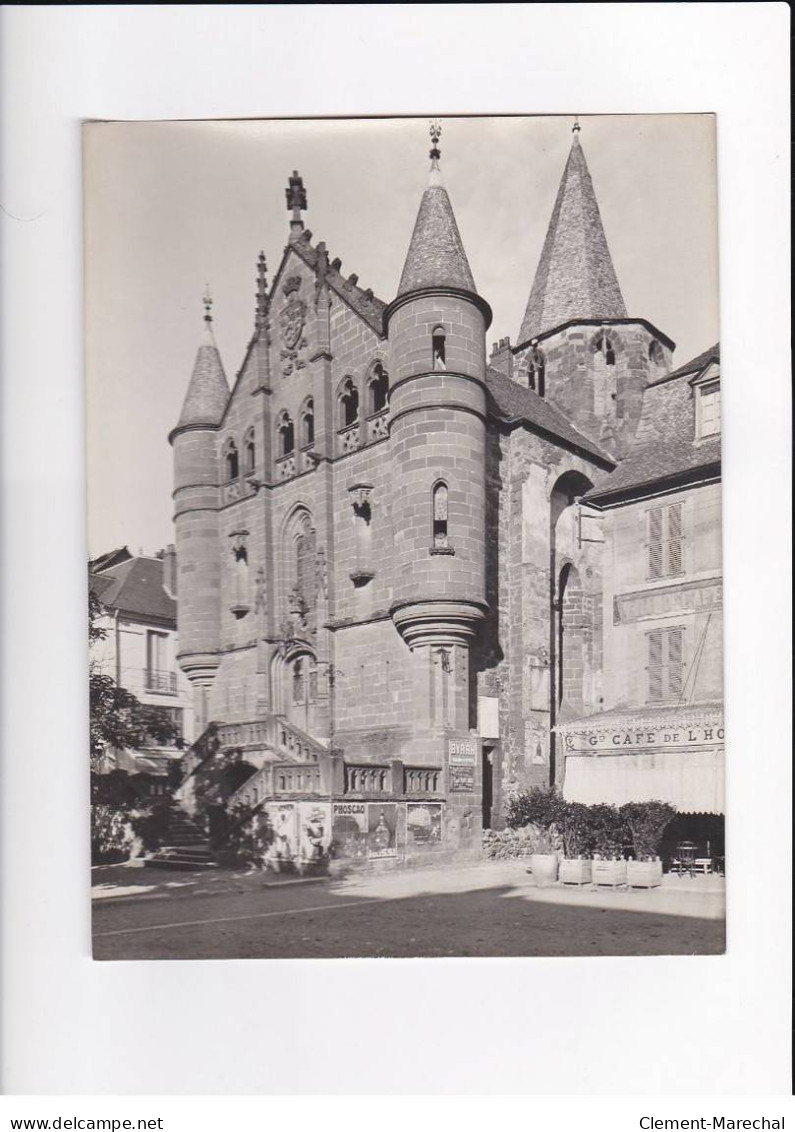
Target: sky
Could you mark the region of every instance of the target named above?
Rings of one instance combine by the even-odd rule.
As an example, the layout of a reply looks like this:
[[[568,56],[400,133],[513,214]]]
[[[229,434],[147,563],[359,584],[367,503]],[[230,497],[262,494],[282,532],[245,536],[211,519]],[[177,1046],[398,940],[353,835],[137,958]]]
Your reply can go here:
[[[386,119],[97,123],[84,126],[86,340],[89,548],[92,558],[120,544],[150,554],[173,541],[171,448],[166,437],[178,418],[203,328],[202,294],[208,284],[212,294],[215,335],[231,386],[253,331],[257,255],[264,250],[272,280],[288,239],[287,180],[294,168],[301,172],[308,196],[305,224],[343,266],[386,302],[394,297],[428,172],[428,124],[425,118]],[[718,340],[717,190],[714,116],[692,115],[580,116],[580,139],[592,177],[610,250],[629,316],[646,318],[677,343],[674,364],[682,364]],[[442,118],[441,167],[478,290],[495,312],[487,345],[506,335],[516,340],[572,138],[572,117]]]

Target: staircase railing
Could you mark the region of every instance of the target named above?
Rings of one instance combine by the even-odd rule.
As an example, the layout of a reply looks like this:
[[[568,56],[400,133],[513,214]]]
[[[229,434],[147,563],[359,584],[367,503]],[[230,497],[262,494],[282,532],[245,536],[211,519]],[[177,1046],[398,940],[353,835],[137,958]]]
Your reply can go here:
[[[224,723],[217,726],[220,749],[261,750],[267,747],[282,756],[284,760],[299,763],[316,761],[318,756],[328,750],[324,745],[283,716],[273,714],[256,721],[236,723]]]

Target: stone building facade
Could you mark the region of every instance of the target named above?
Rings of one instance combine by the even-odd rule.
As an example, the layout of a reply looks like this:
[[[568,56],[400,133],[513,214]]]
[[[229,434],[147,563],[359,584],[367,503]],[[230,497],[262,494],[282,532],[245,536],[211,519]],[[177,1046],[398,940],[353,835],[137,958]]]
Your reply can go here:
[[[155,557],[133,556],[126,547],[105,554],[90,564],[89,585],[99,604],[96,625],[105,635],[92,643],[90,660],[94,670],[112,678],[118,686],[132,693],[141,704],[158,709],[169,716],[175,728],[176,742],[160,746],[153,743],[140,750],[115,750],[109,752],[104,771],[123,770],[147,783],[151,794],[163,794],[170,767],[180,762],[184,751],[194,740],[193,699],[191,685],[177,663],[176,555],[171,545]]]
[[[572,720],[585,720],[642,695],[621,673],[638,662],[623,621],[614,622],[613,605],[628,587],[629,556],[616,549],[632,525],[633,491],[616,499],[606,486],[644,458],[636,447],[669,409],[666,390],[685,388],[671,370],[674,342],[644,319],[627,317],[590,177],[576,130],[518,341],[485,345],[492,310],[477,291],[440,169],[438,137],[396,296],[387,304],[360,285],[304,226],[307,194],[297,172],[288,179],[289,240],[271,285],[260,255],[254,332],[231,390],[212,334],[211,308],[180,418],[173,431],[175,528],[179,576],[179,664],[193,685],[199,735],[191,765],[228,775],[228,798],[260,806],[289,829],[296,853],[308,806],[338,850],[372,857],[477,850],[482,826],[501,823],[507,793],[533,784],[568,783]],[[719,665],[720,635],[715,621],[708,640]],[[711,568],[693,558],[693,584]],[[613,789],[602,774],[597,791]],[[643,532],[631,554],[642,554]]]

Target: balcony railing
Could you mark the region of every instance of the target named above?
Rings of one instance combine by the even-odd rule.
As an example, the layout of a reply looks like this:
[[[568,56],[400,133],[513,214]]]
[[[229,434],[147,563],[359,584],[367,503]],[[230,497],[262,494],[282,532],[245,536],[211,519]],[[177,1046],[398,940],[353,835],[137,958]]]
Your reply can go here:
[[[392,779],[390,767],[367,764],[361,764],[355,765],[345,764],[345,793],[392,793]]]
[[[158,671],[147,669],[144,670],[144,688],[148,692],[173,695],[177,695],[177,674],[173,672]]]
[[[425,767],[404,767],[405,792],[413,794],[435,794],[440,792],[442,772],[441,768]]]

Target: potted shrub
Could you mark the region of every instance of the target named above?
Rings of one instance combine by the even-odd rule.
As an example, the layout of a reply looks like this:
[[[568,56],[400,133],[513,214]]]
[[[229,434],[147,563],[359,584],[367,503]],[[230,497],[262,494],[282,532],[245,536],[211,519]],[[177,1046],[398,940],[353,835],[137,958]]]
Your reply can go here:
[[[627,882],[630,887],[656,887],[662,883],[663,870],[660,852],[665,829],[676,815],[676,809],[667,803],[655,800],[641,803],[628,803],[621,807],[620,814],[630,833],[635,859],[627,862]]]
[[[522,791],[512,795],[508,800],[506,808],[506,825],[513,829],[520,829],[531,825],[547,830],[552,824],[559,825],[562,811],[566,805],[556,788],[546,788],[534,787],[528,791]]]
[[[538,831],[535,840],[534,848],[530,858],[530,870],[537,885],[542,886],[553,883],[557,880],[559,855],[561,844],[561,837],[554,825],[547,829]]]
[[[593,841],[589,807],[580,803],[564,803],[560,820],[564,856],[559,863],[559,879],[562,884],[586,885],[592,881],[592,862],[589,855],[592,851]]]
[[[590,807],[590,815],[593,840],[594,857],[592,865],[592,879],[594,884],[615,886],[627,884],[627,864],[623,854],[628,837],[628,830],[621,815],[614,805],[600,804]]]

